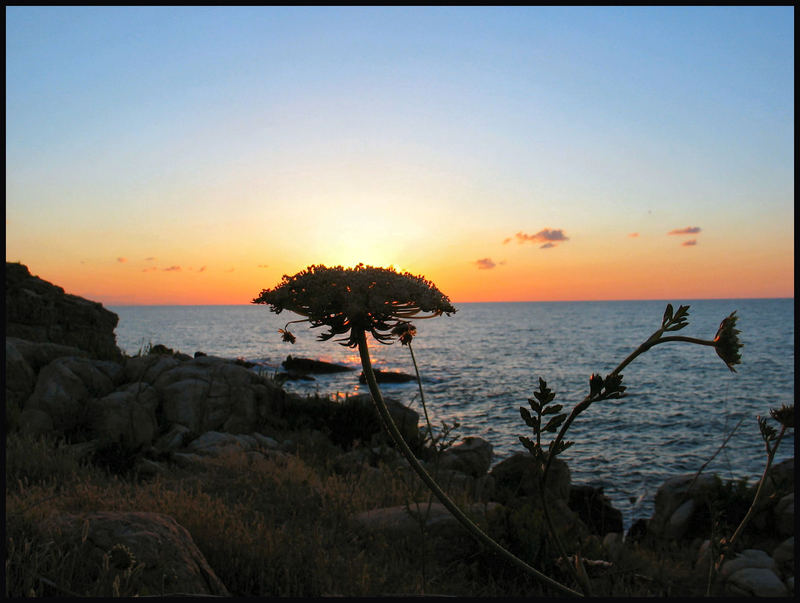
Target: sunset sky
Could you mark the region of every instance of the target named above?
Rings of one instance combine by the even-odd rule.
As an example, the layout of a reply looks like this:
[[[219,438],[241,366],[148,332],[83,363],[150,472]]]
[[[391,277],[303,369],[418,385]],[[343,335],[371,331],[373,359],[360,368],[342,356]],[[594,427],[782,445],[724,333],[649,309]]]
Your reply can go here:
[[[794,289],[794,7],[511,8],[6,7],[6,260],[24,262],[33,273],[73,293],[107,304],[246,304],[263,289],[311,264],[392,266],[428,277],[455,302],[484,301],[793,297]]]

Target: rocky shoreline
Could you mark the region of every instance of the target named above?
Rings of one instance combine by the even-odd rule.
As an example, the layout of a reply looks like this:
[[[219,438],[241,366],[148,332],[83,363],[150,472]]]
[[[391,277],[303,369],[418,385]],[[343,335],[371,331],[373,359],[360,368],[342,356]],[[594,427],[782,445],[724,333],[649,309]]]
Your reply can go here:
[[[159,345],[138,356],[125,356],[115,344],[116,315],[94,302],[64,293],[63,289],[30,274],[23,264],[6,263],[6,424],[8,432],[62,437],[94,462],[104,462],[119,472],[130,471],[141,477],[156,476],[174,466],[190,470],[208,459],[234,453],[279,460],[296,453],[296,443],[277,434],[301,430],[339,449],[333,468],[341,474],[375,471],[382,465],[401,469],[406,465],[384,437],[369,395],[350,397],[343,402],[289,394],[274,380],[239,361],[198,354],[192,357]],[[708,501],[727,486],[713,475],[671,477],[658,489],[653,517],[638,522],[624,535],[621,516],[599,489],[571,483],[568,466],[559,461],[548,484],[557,525],[581,540],[593,538],[601,543],[610,563],[625,544],[640,541],[671,543],[687,548],[701,564],[708,553]],[[396,401],[389,401],[392,415],[415,454],[446,484],[462,489],[486,513],[518,508],[540,496],[532,457],[521,452],[494,465],[491,442],[468,436],[437,457],[423,439],[417,412]],[[794,592],[794,458],[772,468],[769,493],[753,520],[742,552],[722,567],[719,587],[723,593],[736,595],[783,596]],[[183,591],[195,594],[229,594],[182,527],[171,518],[145,513],[88,512],[51,519],[61,532],[75,530],[91,517],[92,538],[122,538],[135,556],[161,555],[146,538],[172,543],[171,560]],[[404,530],[409,517],[406,508],[387,507],[359,514],[351,519],[364,530]],[[427,521],[433,535],[451,543],[463,541],[461,528],[444,510],[434,507]],[[121,537],[135,524],[137,538]]]

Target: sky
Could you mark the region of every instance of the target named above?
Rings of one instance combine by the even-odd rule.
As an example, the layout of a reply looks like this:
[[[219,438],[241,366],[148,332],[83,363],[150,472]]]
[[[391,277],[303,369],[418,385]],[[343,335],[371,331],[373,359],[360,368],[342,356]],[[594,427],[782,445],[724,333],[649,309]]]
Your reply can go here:
[[[6,8],[6,258],[74,294],[107,304],[247,304],[266,288],[312,264],[389,266],[427,277],[455,302],[794,297],[794,7],[14,7]]]

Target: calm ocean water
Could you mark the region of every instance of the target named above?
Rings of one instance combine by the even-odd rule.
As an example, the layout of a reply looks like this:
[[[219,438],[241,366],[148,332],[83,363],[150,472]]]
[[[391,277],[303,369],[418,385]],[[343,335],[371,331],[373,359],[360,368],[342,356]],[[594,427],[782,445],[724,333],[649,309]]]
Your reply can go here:
[[[570,465],[573,482],[601,486],[624,516],[626,527],[637,517],[650,517],[656,488],[668,477],[694,472],[710,458],[741,418],[745,420],[725,448],[707,468],[725,478],[758,478],[766,461],[755,417],[794,400],[794,299],[738,299],[734,300],[673,300],[673,307],[690,304],[689,325],[679,334],[712,340],[722,319],[736,309],[742,344],[742,362],[732,374],[710,347],[676,343],[661,344],[638,358],[623,371],[628,397],[595,403],[575,421],[567,435],[575,444],[562,456]],[[433,423],[459,421],[461,436],[478,435],[494,444],[495,462],[524,449],[517,438],[531,433],[518,414],[543,377],[568,412],[587,392],[590,373],[607,374],[659,326],[667,301],[616,301],[606,302],[458,303],[455,316],[416,321],[417,335],[413,343]],[[344,363],[356,371],[287,383],[286,389],[300,393],[341,394],[367,391],[358,382],[360,367],[357,351],[315,338],[319,332],[303,323],[290,326],[298,341],[293,345],[282,342],[277,330],[298,316],[287,311],[277,316],[265,306],[179,306],[111,307],[121,317],[116,331],[118,345],[130,355],[149,343],[160,343],[191,355],[196,351],[231,358],[241,357],[275,370],[288,354]],[[407,347],[369,343],[375,368],[414,373]],[[420,410],[416,383],[382,385],[384,393]],[[782,442],[776,461],[793,456],[794,440]]]

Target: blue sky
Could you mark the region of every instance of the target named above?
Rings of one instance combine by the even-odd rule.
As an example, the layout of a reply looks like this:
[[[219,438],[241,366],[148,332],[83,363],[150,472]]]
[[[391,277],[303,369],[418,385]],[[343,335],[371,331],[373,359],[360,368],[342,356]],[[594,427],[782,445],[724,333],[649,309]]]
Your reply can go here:
[[[130,296],[120,290],[126,278],[112,276],[120,258],[156,258],[168,266],[209,265],[209,272],[237,270],[242,281],[213,281],[243,291],[259,266],[271,266],[258,274],[268,280],[315,262],[396,264],[446,280],[465,297],[480,298],[464,283],[480,274],[482,285],[513,296],[511,282],[541,270],[572,270],[575,280],[589,269],[620,268],[622,238],[640,232],[637,255],[669,270],[667,231],[698,225],[703,228],[686,275],[687,294],[708,295],[702,285],[719,263],[723,273],[781,258],[783,268],[755,289],[742,285],[742,295],[793,290],[794,108],[794,7],[531,7],[379,8],[169,7],[10,7],[6,8],[7,259],[21,261],[88,294]],[[518,232],[533,233],[562,228],[570,241],[551,250],[548,260],[501,243]],[[631,297],[655,295],[654,283],[630,291]],[[152,285],[171,300],[172,286],[160,281]],[[495,268],[475,272],[483,258],[491,258]],[[113,294],[91,281],[113,282]],[[522,298],[549,293],[525,289]]]

